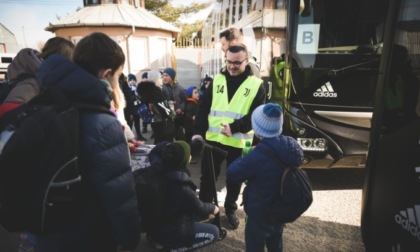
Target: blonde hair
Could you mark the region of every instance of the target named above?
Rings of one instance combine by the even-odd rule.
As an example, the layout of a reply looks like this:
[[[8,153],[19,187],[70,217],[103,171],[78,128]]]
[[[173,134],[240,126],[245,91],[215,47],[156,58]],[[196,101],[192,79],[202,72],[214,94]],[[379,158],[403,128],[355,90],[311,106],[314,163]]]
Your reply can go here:
[[[112,89],[112,101],[111,105],[116,111],[124,109],[126,107],[126,103],[124,95],[119,84],[119,82],[117,82],[111,87]]]

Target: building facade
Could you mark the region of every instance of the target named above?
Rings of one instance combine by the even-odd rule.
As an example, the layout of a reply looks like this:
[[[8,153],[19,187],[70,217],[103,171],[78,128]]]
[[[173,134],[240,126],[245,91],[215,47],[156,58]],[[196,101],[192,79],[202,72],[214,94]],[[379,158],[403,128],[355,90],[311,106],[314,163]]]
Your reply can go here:
[[[46,30],[52,32],[57,36],[71,40],[75,45],[83,37],[93,32],[102,32],[108,35],[116,41],[122,48],[126,56],[126,63],[123,70],[124,74],[133,73],[140,77],[141,73],[150,69],[161,69],[167,67],[174,67],[175,63],[173,50],[173,42],[180,31],[178,28],[154,15],[142,7],[145,4],[138,0],[83,0],[84,7],[72,14],[48,26]]]

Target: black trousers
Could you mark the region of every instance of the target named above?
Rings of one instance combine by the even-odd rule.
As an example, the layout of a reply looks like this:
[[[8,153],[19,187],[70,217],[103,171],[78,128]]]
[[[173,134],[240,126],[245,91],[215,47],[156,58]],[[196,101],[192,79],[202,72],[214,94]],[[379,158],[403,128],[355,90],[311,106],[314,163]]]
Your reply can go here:
[[[212,176],[212,169],[214,168],[214,171],[216,182],[221,170],[221,166],[225,158],[221,154],[216,151],[212,152],[213,156],[213,160],[209,159],[210,158],[208,154],[209,149],[208,148],[203,151],[202,157],[201,168],[200,188],[199,197],[201,201],[208,202],[213,202],[214,196],[214,190],[215,182]],[[226,214],[232,213],[236,211],[238,207],[236,203],[238,199],[241,189],[241,184],[236,184],[230,183],[226,181],[226,186],[227,192],[224,205]],[[210,145],[220,148],[228,152],[228,156],[226,158],[226,169],[236,158],[240,157],[242,153],[242,149],[224,145],[216,142],[208,141]],[[212,168],[212,160],[214,165]]]
[[[139,116],[136,112],[134,115],[133,113],[133,119],[135,130],[136,133],[138,137],[141,137],[142,136],[140,126],[140,114]]]

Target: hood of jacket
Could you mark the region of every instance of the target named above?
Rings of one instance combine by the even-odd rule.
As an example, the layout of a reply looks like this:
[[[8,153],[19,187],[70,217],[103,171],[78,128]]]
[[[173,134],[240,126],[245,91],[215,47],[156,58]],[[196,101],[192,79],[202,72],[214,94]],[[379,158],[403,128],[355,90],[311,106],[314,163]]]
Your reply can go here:
[[[41,88],[46,88],[52,86],[58,87],[71,101],[93,104],[103,106],[110,108],[110,104],[112,99],[112,90],[109,83],[101,80],[97,77],[91,74],[76,64],[71,62],[65,57],[61,55],[52,55],[42,64],[37,74],[37,77],[40,83]]]
[[[137,92],[141,99],[144,103],[157,103],[166,100],[163,94],[161,89],[155,85],[155,83],[151,81],[143,81],[138,84],[137,88]]]
[[[25,49],[20,50],[8,67],[7,76],[9,80],[13,80],[24,77],[35,77],[38,70],[42,63],[42,60],[40,56],[40,52],[36,50],[28,48],[23,48]]]

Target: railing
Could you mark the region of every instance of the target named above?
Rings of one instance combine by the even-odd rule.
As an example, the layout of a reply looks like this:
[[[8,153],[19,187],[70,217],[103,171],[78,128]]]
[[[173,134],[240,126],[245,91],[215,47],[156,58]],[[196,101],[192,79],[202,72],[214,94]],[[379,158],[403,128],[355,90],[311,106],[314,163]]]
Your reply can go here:
[[[178,38],[175,43],[175,47],[180,48],[201,48],[202,46],[202,38]]]

